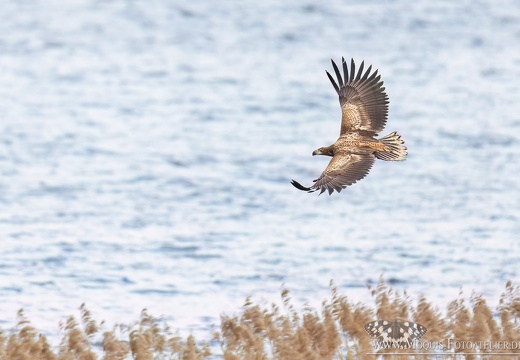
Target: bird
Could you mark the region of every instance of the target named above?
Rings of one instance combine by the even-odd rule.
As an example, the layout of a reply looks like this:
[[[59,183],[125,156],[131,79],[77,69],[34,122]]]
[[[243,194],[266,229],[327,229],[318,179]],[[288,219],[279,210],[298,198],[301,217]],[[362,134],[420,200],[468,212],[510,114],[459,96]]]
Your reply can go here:
[[[357,70],[354,59],[351,59],[350,72],[346,60],[342,58],[343,77],[335,62],[331,59],[333,69],[336,76],[337,82],[330,73],[326,71],[328,77],[338,95],[342,113],[340,135],[334,144],[318,148],[311,155],[321,155],[333,157],[323,172],[310,187],[305,187],[295,180],[290,181],[297,189],[311,193],[319,190],[320,195],[326,191],[331,195],[335,190],[339,193],[344,189],[362,179],[368,174],[376,159],[388,161],[404,161],[407,156],[407,149],[400,135],[395,131],[381,138],[377,139],[378,134],[384,129],[387,121],[389,100],[377,69],[373,73],[371,64],[363,74],[364,66],[364,60]]]

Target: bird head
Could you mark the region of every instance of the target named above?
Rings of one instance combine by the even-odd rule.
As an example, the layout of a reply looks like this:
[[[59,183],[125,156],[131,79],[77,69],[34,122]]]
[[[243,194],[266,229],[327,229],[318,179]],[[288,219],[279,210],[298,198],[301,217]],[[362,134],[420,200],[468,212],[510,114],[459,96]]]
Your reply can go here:
[[[316,150],[312,153],[313,156],[318,155],[320,155],[333,156],[332,149],[331,147],[322,147]]]

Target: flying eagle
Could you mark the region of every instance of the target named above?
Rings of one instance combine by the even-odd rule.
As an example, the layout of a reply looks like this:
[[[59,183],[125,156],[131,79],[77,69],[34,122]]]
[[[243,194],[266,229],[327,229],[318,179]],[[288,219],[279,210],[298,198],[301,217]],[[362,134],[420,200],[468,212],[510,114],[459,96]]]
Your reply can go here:
[[[332,59],[332,64],[338,83],[334,79],[327,70],[326,73],[338,95],[342,113],[340,136],[333,145],[316,149],[311,155],[324,155],[333,157],[324,171],[311,187],[306,187],[294,180],[291,181],[292,185],[303,191],[312,192],[320,190],[320,194],[326,191],[331,195],[334,190],[338,192],[364,178],[370,170],[376,158],[387,161],[405,161],[407,153],[400,136],[395,132],[376,140],[376,136],[385,128],[388,112],[388,98],[377,70],[371,74],[371,65],[363,75],[364,62],[362,62],[356,74],[355,64],[352,58],[350,66],[350,77],[347,62],[342,57],[343,77]]]

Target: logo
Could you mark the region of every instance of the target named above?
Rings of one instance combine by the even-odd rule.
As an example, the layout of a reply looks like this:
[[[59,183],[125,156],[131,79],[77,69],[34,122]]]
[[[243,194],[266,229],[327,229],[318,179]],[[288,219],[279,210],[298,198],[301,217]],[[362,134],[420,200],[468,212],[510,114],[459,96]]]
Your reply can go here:
[[[399,349],[407,349],[411,348],[414,342],[422,337],[427,331],[425,327],[417,323],[406,321],[406,322],[379,320],[367,323],[364,327],[369,336],[376,340],[376,347],[384,349],[394,348]]]

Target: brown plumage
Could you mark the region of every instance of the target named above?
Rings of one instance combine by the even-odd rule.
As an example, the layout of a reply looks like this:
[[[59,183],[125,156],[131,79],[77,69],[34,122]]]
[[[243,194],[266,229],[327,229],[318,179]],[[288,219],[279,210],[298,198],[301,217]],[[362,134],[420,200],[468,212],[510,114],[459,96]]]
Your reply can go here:
[[[340,136],[334,144],[314,150],[313,155],[321,155],[332,156],[330,163],[318,179],[314,180],[314,184],[310,187],[306,187],[294,180],[290,182],[300,190],[309,192],[320,191],[320,195],[327,190],[331,195],[334,190],[339,192],[346,187],[364,178],[370,170],[376,158],[388,161],[404,161],[407,155],[406,147],[401,144],[405,143],[395,131],[381,139],[376,139],[377,134],[385,128],[388,112],[388,98],[377,70],[371,74],[371,65],[363,75],[364,62],[362,62],[356,74],[355,64],[352,58],[350,66],[350,76],[346,61],[342,57],[343,77],[335,63],[331,59],[337,83],[327,70],[326,73],[338,95],[342,113]]]

